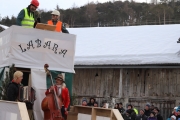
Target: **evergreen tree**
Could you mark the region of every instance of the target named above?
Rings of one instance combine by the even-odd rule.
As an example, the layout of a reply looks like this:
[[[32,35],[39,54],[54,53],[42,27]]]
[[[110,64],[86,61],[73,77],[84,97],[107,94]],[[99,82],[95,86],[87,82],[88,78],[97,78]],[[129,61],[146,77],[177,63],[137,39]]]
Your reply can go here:
[[[7,100],[7,88],[10,82],[13,78],[13,75],[15,71],[15,66],[14,68],[15,65],[14,64],[10,67],[9,72],[7,70],[6,75],[6,76],[4,80],[2,81],[0,82],[2,82],[2,86],[0,86],[0,99],[3,100]]]
[[[7,100],[7,89],[6,89],[10,81],[9,76],[7,71],[6,73],[6,77],[4,81],[2,81],[2,86],[0,88],[0,92],[1,90],[0,95],[0,99],[3,100]]]
[[[140,25],[147,24],[145,25],[164,24],[178,24],[180,20],[180,1],[174,1],[176,0],[171,1],[163,0],[160,1],[156,0],[151,0],[151,3],[139,3],[132,0],[130,1],[117,1],[101,3],[95,3],[91,2],[82,6],[78,7],[76,7],[75,2],[73,6],[73,7],[65,10],[60,7],[62,6],[56,5],[54,8],[61,12],[60,19],[63,23],[67,23],[72,27],[87,27],[91,26],[93,27],[98,25],[101,26],[115,26],[120,25],[118,26],[131,25]],[[47,23],[47,21],[51,19],[51,13],[53,9],[48,11],[39,9],[35,12],[40,14],[35,14],[35,18],[40,15],[41,21],[43,23]],[[14,16],[10,17],[7,16],[3,18],[0,17],[0,24],[10,26],[14,24],[16,19]]]
[[[0,32],[4,31],[4,28],[0,27]]]

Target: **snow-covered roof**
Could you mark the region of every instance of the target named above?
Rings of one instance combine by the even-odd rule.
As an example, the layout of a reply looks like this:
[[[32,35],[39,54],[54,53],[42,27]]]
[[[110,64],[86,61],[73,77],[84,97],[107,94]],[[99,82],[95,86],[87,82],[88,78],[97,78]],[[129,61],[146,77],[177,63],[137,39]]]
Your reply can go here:
[[[0,28],[1,27],[4,29],[10,28],[4,25],[0,24]]]
[[[75,28],[70,28],[68,29],[71,34],[77,35],[76,46],[75,61],[75,65],[124,65],[155,64],[167,64],[180,63],[180,43],[178,44],[177,42],[180,37],[180,24],[174,25],[153,25],[141,26],[119,27],[109,27]]]

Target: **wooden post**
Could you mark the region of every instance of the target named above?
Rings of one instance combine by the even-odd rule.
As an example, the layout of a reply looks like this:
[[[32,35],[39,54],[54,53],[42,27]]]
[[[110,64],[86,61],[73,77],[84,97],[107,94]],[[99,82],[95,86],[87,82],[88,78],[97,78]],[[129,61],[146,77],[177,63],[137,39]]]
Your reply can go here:
[[[123,97],[122,96],[122,83],[123,73],[123,69],[120,69],[119,84],[119,98]]]
[[[92,108],[91,120],[96,120],[96,109]]]
[[[22,120],[29,120],[29,116],[25,103],[19,102],[17,102],[19,109],[19,110]]]

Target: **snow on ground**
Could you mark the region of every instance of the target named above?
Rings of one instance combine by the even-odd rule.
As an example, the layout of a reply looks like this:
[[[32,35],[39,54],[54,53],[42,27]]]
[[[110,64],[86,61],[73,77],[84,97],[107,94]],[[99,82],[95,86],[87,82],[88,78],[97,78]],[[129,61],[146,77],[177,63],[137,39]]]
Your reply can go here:
[[[80,28],[68,28],[68,31],[72,34],[77,35],[76,44],[75,65],[114,65],[119,64],[117,65],[140,64],[151,64],[180,63],[180,46],[177,42],[180,37],[180,25],[176,24],[172,25],[151,25],[143,26],[109,27],[102,27]]]
[[[0,24],[0,28],[1,27],[4,29],[10,28],[4,25]]]

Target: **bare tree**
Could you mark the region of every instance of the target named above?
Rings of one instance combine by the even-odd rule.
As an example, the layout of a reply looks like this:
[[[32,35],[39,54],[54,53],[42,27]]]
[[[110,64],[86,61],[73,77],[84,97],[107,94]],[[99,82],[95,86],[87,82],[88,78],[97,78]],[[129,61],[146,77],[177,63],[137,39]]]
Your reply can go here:
[[[55,9],[59,11],[60,11],[60,8],[58,4],[57,4]]]
[[[163,6],[160,4],[156,5],[151,9],[151,10],[154,15],[158,18],[159,24],[161,24],[161,17],[164,16],[165,12]]]
[[[96,4],[93,2],[89,3],[88,3],[86,7],[87,7],[86,10],[86,17],[88,20],[90,24],[91,27],[92,22],[93,24],[96,19],[97,21],[97,15]]]

